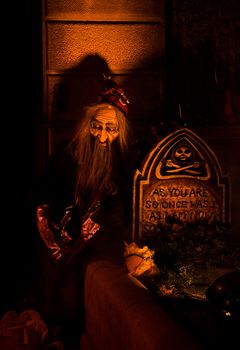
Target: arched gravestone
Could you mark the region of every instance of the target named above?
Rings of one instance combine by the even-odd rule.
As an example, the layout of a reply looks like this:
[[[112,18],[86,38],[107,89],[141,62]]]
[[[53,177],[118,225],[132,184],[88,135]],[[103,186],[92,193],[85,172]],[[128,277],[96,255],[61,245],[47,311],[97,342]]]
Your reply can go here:
[[[229,180],[227,176],[223,176],[221,168],[217,158],[215,154],[203,140],[193,132],[185,127],[174,132],[167,136],[154,147],[145,158],[140,170],[136,170],[134,178],[133,201],[133,240],[140,240],[156,235],[159,229],[159,225],[165,225],[167,217],[173,217],[180,220],[184,223],[189,222],[196,222],[200,220],[204,220],[208,222],[219,221],[225,223],[230,222],[229,199]]]

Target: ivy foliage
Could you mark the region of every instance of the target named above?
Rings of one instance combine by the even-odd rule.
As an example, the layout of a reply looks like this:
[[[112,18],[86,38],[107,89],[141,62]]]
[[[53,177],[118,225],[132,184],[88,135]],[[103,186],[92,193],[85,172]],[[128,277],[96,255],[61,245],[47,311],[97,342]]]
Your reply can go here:
[[[237,269],[240,269],[240,246],[237,246],[231,239],[232,230],[230,226],[220,222],[215,222],[199,221],[191,223],[184,223],[172,217],[168,217],[165,225],[159,224],[158,231],[155,235],[145,239],[137,244],[146,245],[154,251],[154,260],[159,269],[160,274],[151,279],[146,274],[141,277],[142,282],[148,285],[149,288],[156,289],[159,294],[164,295],[187,296],[205,299],[205,293],[208,286],[219,276],[225,272]]]

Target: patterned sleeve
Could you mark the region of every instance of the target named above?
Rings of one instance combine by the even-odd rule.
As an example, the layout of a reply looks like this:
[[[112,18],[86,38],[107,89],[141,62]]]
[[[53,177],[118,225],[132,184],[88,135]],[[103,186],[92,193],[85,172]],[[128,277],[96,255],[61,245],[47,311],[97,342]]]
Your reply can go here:
[[[51,218],[51,209],[50,205],[46,204],[42,204],[37,207],[37,224],[38,230],[44,242],[49,250],[52,257],[56,262],[64,256],[68,252],[70,248],[70,244],[69,244],[72,239],[68,234],[65,229],[64,225],[60,227],[53,222]],[[66,210],[63,220],[68,221],[67,217],[71,211]]]
[[[60,260],[61,258],[72,250],[72,252],[77,245],[77,241],[80,241],[75,237],[74,239],[74,234],[70,228],[68,224],[75,220],[76,220],[76,211],[77,205],[74,205],[66,207],[64,214],[59,224],[59,225],[55,223],[52,217],[51,209],[51,205],[47,204],[43,204],[38,206],[37,207],[37,225],[40,235],[48,249],[52,258],[56,261]],[[100,208],[100,201],[95,201],[88,209],[81,221],[82,223],[79,227],[79,233],[78,237],[80,240],[86,241],[93,237],[98,230],[100,229],[100,225],[93,220],[98,212]],[[80,215],[77,211],[77,216]]]

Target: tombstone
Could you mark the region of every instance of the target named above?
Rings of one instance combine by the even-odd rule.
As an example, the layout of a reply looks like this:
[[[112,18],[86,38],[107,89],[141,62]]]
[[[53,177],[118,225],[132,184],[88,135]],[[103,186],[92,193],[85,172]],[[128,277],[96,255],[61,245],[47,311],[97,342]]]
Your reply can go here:
[[[199,136],[189,129],[183,128],[168,135],[155,146],[148,154],[143,162],[141,169],[135,172],[134,180],[133,201],[133,240],[139,240],[149,238],[156,235],[159,229],[159,225],[165,225],[167,218],[172,217],[183,223],[194,222],[201,220],[209,222],[219,222],[226,223],[230,222],[229,197],[229,181],[227,176],[223,176],[220,165],[216,156],[210,148]]]

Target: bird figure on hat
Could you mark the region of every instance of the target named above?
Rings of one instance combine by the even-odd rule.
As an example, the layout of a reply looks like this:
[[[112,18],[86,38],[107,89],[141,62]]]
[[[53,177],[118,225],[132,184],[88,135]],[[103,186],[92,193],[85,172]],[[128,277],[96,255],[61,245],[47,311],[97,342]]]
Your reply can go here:
[[[112,79],[110,75],[103,74],[104,81],[103,84],[103,91],[101,95],[100,96],[100,102],[107,102],[115,106],[121,110],[124,114],[126,116],[128,115],[129,111],[128,105],[130,103],[124,92]]]

